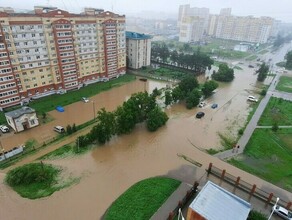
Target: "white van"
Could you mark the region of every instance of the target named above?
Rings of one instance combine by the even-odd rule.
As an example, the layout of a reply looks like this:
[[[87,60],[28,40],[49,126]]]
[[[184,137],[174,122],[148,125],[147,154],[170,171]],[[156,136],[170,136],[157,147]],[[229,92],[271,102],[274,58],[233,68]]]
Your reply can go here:
[[[59,133],[64,133],[65,131],[65,129],[61,126],[56,126],[54,127],[54,131],[55,131]]]
[[[249,95],[248,100],[254,102],[258,102],[258,98],[257,100],[254,96],[250,96]]]

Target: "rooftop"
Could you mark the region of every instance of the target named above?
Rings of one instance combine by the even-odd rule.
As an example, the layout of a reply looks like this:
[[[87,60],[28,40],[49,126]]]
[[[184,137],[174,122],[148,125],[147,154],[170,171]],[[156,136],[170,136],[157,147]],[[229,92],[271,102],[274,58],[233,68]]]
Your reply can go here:
[[[35,112],[35,110],[29,107],[25,106],[26,107],[23,107],[19,109],[5,113],[5,117],[6,116],[14,118],[18,118],[23,115],[26,114],[30,114]]]
[[[132,32],[126,31],[126,38],[131,39],[141,40],[150,39],[152,38],[152,36],[138,33],[134,32]]]
[[[247,202],[210,181],[208,181],[194,200],[189,207],[201,216],[209,220],[246,220],[251,209],[251,205]]]

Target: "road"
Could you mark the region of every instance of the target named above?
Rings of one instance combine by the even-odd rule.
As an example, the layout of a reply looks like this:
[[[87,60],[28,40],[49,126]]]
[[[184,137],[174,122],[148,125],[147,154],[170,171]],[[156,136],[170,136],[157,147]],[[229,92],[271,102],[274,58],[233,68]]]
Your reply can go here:
[[[258,122],[263,112],[271,97],[283,98],[283,99],[287,100],[292,101],[292,93],[282,92],[275,90],[276,86],[279,81],[279,79],[282,74],[280,73],[276,73],[276,75],[269,87],[266,95],[261,101],[257,109],[252,118],[248,124],[243,134],[236,145],[240,147],[239,148],[235,150],[229,150],[215,154],[214,156],[215,156],[221,159],[224,159],[236,156],[237,155],[243,153],[244,150],[250,138],[254,131],[257,127]],[[273,66],[277,63],[283,61],[285,55],[291,48],[292,43],[290,43],[281,47],[275,54],[269,53],[266,55],[264,55],[266,60],[270,60],[270,65]]]

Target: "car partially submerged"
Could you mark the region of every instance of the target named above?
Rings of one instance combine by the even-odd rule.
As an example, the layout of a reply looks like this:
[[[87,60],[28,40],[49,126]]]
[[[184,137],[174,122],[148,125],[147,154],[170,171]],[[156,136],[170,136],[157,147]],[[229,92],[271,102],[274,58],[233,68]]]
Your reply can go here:
[[[278,205],[274,205],[272,209],[272,211],[275,211],[273,212],[282,218],[286,220],[292,220],[292,212],[291,212],[284,208]]]
[[[214,109],[218,107],[218,104],[214,103],[215,104],[212,104],[211,108]]]
[[[0,129],[2,133],[8,133],[10,131],[8,127],[5,125],[0,125]]]
[[[258,98],[257,100],[254,96],[248,96],[247,100],[250,101],[254,102],[258,102]]]
[[[90,101],[89,100],[87,97],[82,97],[81,100],[86,103]]]
[[[196,114],[196,118],[200,118],[204,117],[205,113],[203,112],[199,112]]]

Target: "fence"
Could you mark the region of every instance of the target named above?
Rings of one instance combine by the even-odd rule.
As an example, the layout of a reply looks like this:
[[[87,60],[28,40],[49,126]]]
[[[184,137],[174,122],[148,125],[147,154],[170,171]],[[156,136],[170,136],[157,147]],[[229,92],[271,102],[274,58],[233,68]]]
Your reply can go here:
[[[197,182],[195,182],[193,186],[190,190],[188,190],[186,194],[182,200],[178,201],[178,203],[175,209],[169,213],[169,215],[167,219],[170,220],[172,220],[176,217],[174,216],[178,216],[179,210],[180,209],[182,209],[196,193],[198,189],[199,183]]]
[[[210,163],[208,168],[207,171],[208,174],[212,174],[234,186],[234,187],[242,190],[246,192],[252,196],[256,197],[261,200],[265,202],[272,205],[276,203],[277,196],[275,196],[273,192],[267,192],[261,189],[257,188],[257,185],[248,183],[243,180],[239,176],[237,177],[227,173],[225,169],[222,170],[216,167],[211,163]],[[281,199],[277,204],[288,209],[291,209],[292,205],[292,202]]]

